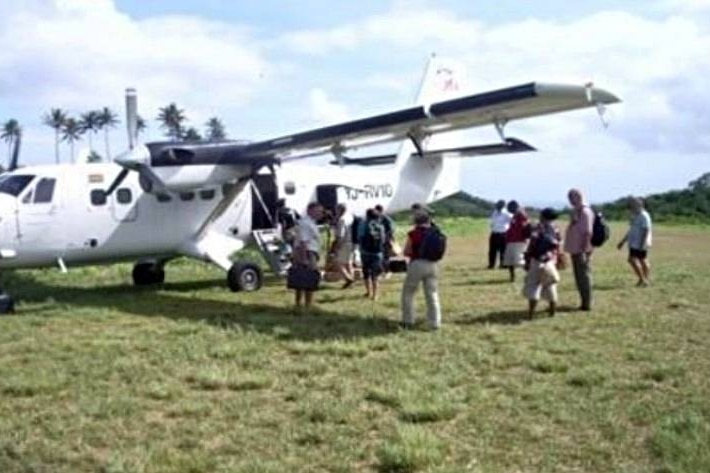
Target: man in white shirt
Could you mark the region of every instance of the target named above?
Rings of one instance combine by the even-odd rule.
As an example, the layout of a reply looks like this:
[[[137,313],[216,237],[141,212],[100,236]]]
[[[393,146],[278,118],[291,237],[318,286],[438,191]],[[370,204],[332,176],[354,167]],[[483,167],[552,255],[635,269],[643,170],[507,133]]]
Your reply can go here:
[[[318,263],[320,258],[321,244],[321,239],[319,230],[316,222],[323,217],[323,206],[317,202],[311,202],[307,208],[307,215],[299,220],[296,229],[296,238],[294,252],[294,264],[304,266],[314,271],[318,271]],[[300,308],[305,299],[305,306],[307,309],[312,306],[314,290],[296,289],[295,296],[295,303],[297,308]]]
[[[505,209],[506,203],[504,200],[499,200],[496,204],[493,212],[490,217],[490,230],[488,260],[488,269],[494,269],[497,258],[502,266],[506,245],[506,233],[510,225],[512,215]]]
[[[650,283],[650,264],[648,260],[648,252],[652,242],[652,222],[649,213],[644,209],[644,205],[642,199],[633,197],[629,201],[629,207],[632,213],[629,229],[617,246],[619,250],[623,247],[624,243],[628,243],[629,253],[628,261],[638,278],[637,286],[641,287],[646,286]]]

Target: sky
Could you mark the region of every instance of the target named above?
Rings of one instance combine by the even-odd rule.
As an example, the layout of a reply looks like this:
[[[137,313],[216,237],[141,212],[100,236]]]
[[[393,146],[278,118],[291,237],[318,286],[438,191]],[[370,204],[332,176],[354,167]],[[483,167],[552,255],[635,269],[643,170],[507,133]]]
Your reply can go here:
[[[710,0],[601,0],[593,2],[545,1],[403,0],[322,0],[239,2],[221,0],[14,0],[0,19],[0,124],[14,117],[24,127],[22,160],[26,165],[54,162],[54,134],[40,119],[51,108],[60,107],[75,115],[107,105],[122,116],[124,88],[137,88],[140,114],[148,120],[147,141],[163,137],[155,119],[159,108],[173,101],[186,111],[190,125],[202,129],[208,118],[216,115],[225,122],[230,138],[259,140],[411,106],[427,59],[432,53],[455,60],[466,72],[465,92],[476,93],[534,81],[585,84],[589,81],[618,95],[624,102],[608,108],[609,127],[604,127],[593,109],[509,123],[506,133],[534,145],[539,152],[468,159],[461,181],[466,192],[489,199],[516,199],[531,206],[563,202],[568,188],[581,187],[593,202],[686,187],[688,182],[710,169],[710,93],[705,82],[710,73]],[[466,133],[464,144],[493,143],[499,138],[492,126]],[[126,148],[125,129],[112,130],[112,149]],[[100,153],[104,145],[99,135],[93,143]],[[62,145],[62,160],[69,160],[69,148]],[[77,148],[89,146],[85,139]]]

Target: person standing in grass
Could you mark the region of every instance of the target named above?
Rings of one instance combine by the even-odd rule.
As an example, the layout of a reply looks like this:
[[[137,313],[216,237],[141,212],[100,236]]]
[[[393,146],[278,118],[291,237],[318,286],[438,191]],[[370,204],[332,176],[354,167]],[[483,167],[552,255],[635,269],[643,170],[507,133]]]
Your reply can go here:
[[[353,223],[353,216],[347,212],[347,208],[345,204],[338,204],[336,208],[336,221],[334,233],[334,240],[332,244],[331,251],[339,272],[344,280],[343,289],[346,289],[352,285],[354,281],[353,266],[353,245],[351,235],[351,226]]]
[[[362,222],[359,233],[359,245],[363,278],[366,289],[366,296],[374,301],[378,299],[379,279],[383,272],[386,232],[380,216],[376,210],[372,209],[367,209],[365,221]]]
[[[294,258],[294,265],[298,265],[307,269],[309,277],[319,271],[319,263],[321,247],[321,239],[318,227],[317,222],[323,218],[323,208],[321,204],[317,202],[311,202],[307,208],[307,215],[299,220],[296,227],[295,237]],[[314,293],[317,288],[310,284],[313,281],[295,281],[295,303],[297,310],[301,310],[305,304],[305,309],[310,309],[313,304]]]
[[[628,261],[634,272],[638,278],[637,286],[641,287],[650,285],[650,264],[648,260],[648,252],[652,242],[652,221],[650,215],[646,210],[642,198],[631,197],[629,200],[629,207],[632,214],[629,229],[617,246],[620,251],[623,248],[624,244],[628,243],[629,253]]]
[[[439,232],[438,228],[432,226],[431,218],[427,212],[417,211],[413,215],[415,227],[408,233],[407,240],[404,251],[405,256],[410,258],[405,280],[402,289],[401,299],[402,309],[402,318],[401,325],[405,330],[412,327],[415,319],[414,308],[414,299],[420,282],[423,283],[424,291],[427,307],[427,317],[430,328],[436,331],[441,325],[441,312],[438,291],[438,263],[425,255],[423,249],[425,239],[430,231]]]
[[[568,193],[568,199],[572,207],[571,219],[566,231],[564,242],[564,250],[571,255],[575,281],[581,300],[580,311],[590,311],[592,303],[592,288],[591,259],[593,248],[591,241],[593,230],[594,214],[592,210],[585,202],[584,197],[579,189],[571,189]]]
[[[508,268],[511,282],[515,282],[515,269],[524,266],[524,255],[527,245],[527,241],[529,234],[529,221],[527,215],[521,205],[516,200],[511,200],[507,206],[507,210],[513,215],[509,226],[506,232],[506,246],[503,261],[503,266]]]
[[[557,286],[559,279],[559,274],[557,270],[557,259],[561,240],[560,233],[554,222],[559,216],[553,208],[546,208],[541,211],[539,223],[532,229],[530,241],[525,256],[525,266],[527,270],[523,294],[528,300],[528,318],[532,320],[540,297],[548,301],[548,314],[554,317],[558,299]]]
[[[503,261],[506,245],[506,233],[511,223],[512,215],[505,209],[506,201],[500,200],[495,204],[495,208],[490,217],[490,229],[488,259],[488,269],[494,269],[496,265],[496,260],[499,259],[501,268],[503,265]]]

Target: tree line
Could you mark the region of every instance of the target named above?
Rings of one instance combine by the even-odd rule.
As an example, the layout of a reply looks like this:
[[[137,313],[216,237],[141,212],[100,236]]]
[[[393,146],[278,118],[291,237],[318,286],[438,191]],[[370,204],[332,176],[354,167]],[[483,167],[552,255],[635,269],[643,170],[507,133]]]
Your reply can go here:
[[[67,143],[70,149],[70,162],[74,162],[75,151],[75,143],[85,137],[87,138],[90,152],[88,160],[92,162],[98,162],[104,160],[111,161],[112,157],[110,145],[110,130],[114,128],[121,123],[117,115],[108,106],[103,108],[82,113],[78,116],[72,116],[67,111],[60,108],[53,108],[41,117],[43,124],[53,129],[55,137],[55,161],[58,165],[61,161],[60,144]],[[200,141],[221,141],[227,138],[226,128],[221,119],[212,116],[205,124],[204,136],[197,128],[185,126],[188,120],[184,110],[179,108],[174,102],[160,109],[156,119],[164,133],[170,140],[191,142]],[[15,145],[21,137],[23,130],[17,119],[9,119],[3,123],[0,133],[0,137],[7,145],[8,161]],[[94,149],[94,139],[98,133],[103,131],[105,153],[103,156]],[[139,115],[137,126],[138,134],[143,133],[147,127],[146,121]]]

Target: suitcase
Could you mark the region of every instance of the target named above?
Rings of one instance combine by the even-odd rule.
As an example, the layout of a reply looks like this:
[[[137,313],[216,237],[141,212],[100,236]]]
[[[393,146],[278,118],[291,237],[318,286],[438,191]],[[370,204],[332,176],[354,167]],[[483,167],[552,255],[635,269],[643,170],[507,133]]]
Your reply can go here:
[[[407,271],[407,263],[406,259],[402,258],[393,258],[388,261],[388,265],[387,270],[391,273],[403,273]]]
[[[319,270],[310,268],[306,266],[297,264],[292,266],[288,271],[287,278],[287,288],[298,290],[313,291],[318,290],[321,279],[321,274]]]

